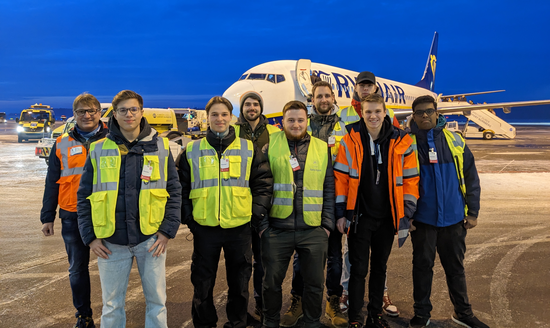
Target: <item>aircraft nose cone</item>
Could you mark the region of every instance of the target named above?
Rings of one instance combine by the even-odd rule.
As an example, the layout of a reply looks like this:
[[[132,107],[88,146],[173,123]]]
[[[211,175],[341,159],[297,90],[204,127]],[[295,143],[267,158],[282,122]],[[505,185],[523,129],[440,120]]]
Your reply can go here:
[[[228,99],[232,104],[235,112],[240,113],[240,99],[242,95],[250,91],[255,91],[254,86],[250,82],[246,81],[237,81],[232,85],[224,92],[222,96]]]

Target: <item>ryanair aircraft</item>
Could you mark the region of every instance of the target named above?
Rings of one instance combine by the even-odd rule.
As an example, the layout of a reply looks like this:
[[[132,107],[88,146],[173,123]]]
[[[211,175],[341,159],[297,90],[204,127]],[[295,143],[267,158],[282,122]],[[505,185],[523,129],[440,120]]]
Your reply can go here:
[[[281,122],[283,105],[292,100],[300,100],[307,104],[312,88],[312,76],[330,83],[334,92],[337,104],[341,107],[348,107],[351,103],[358,72],[318,63],[313,63],[305,58],[298,60],[283,60],[264,63],[247,70],[239,79],[224,92],[223,96],[231,101],[235,110],[239,111],[240,97],[251,90],[260,94],[264,100],[264,114],[269,118],[271,123]],[[503,108],[505,112],[509,112],[511,107],[550,104],[550,100],[496,103],[490,104],[474,104],[466,101],[466,96],[498,92],[503,90],[469,93],[445,96],[434,92],[434,86],[437,58],[438,33],[435,32],[423,77],[418,83],[412,85],[394,81],[377,76],[376,80],[379,91],[384,98],[387,107],[393,109],[397,118],[403,120],[412,113],[412,103],[418,96],[430,95],[437,99],[439,112],[459,114],[473,110]]]

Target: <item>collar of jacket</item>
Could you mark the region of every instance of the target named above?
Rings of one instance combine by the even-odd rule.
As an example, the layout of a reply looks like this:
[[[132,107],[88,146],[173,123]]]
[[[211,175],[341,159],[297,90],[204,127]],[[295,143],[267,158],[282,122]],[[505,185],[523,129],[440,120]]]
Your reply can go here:
[[[101,120],[100,123],[100,127],[98,131],[92,136],[87,140],[81,136],[78,132],[76,128],[73,127],[68,133],[72,138],[83,144],[84,144],[88,141],[90,143],[94,141],[98,140],[102,138],[106,135],[106,125]]]
[[[229,145],[236,139],[235,130],[232,126],[229,126],[229,131],[227,135],[221,139],[209,128],[208,129],[206,137],[207,142],[218,152],[218,155],[222,154]]]
[[[420,129],[414,120],[412,120],[410,125],[411,133],[422,139],[426,139],[427,137],[427,133],[431,130],[424,130]],[[432,130],[434,131],[434,136],[438,135],[445,127],[446,125],[446,120],[444,116],[443,115],[439,114],[436,125]]]
[[[156,143],[156,137],[158,132],[150,126],[145,118],[143,117],[140,123],[140,133],[137,138],[137,139],[130,143],[124,136],[120,130],[120,127],[116,119],[112,118],[108,122],[109,134],[106,136],[113,141],[118,144],[124,144],[128,148],[130,152],[150,152],[151,150],[156,151],[157,148]]]
[[[396,152],[401,154],[405,153],[408,148],[412,143],[412,138],[408,136],[406,132],[394,126],[391,122],[388,116],[386,116],[384,121],[388,120],[389,127],[386,138],[390,138],[390,147]],[[362,144],[361,135],[361,127],[363,120],[354,123],[346,126],[348,133],[354,144]],[[367,150],[368,146],[365,146],[363,148]]]

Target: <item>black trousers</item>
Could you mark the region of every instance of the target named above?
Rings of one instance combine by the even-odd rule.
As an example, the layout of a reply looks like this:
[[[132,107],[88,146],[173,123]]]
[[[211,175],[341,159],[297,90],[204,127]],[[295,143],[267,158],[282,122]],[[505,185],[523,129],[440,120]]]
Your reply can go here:
[[[262,264],[261,255],[261,243],[260,239],[259,234],[252,229],[252,241],[253,263],[253,278],[254,296],[257,306],[262,307],[262,283],[264,272]]]
[[[274,229],[270,227],[263,232],[261,239],[261,245],[262,261],[264,266],[263,299],[264,325],[268,327],[279,327],[280,315],[282,304],[282,285],[291,258],[295,250],[300,255],[301,269],[304,279],[304,292],[302,305],[304,314],[303,320],[305,328],[322,326],[319,321],[322,313],[322,304],[324,284],[324,267],[327,255],[327,247],[328,237],[325,230],[321,227],[297,231]]]
[[[192,308],[192,319],[195,327],[217,327],[217,316],[213,298],[213,291],[222,247],[224,252],[228,290],[228,298],[226,306],[226,310],[228,321],[223,327],[246,327],[248,302],[249,295],[248,284],[251,276],[252,266],[251,231],[250,225],[246,224],[235,228],[225,229],[219,227],[209,227],[196,224],[193,226],[194,244],[194,249],[192,257],[191,274],[191,280],[194,287],[194,292]]]
[[[328,252],[326,274],[326,279],[327,297],[334,296],[342,297],[343,287],[340,282],[341,282],[343,260],[342,255],[342,235],[337,229],[331,233],[328,242]],[[291,294],[296,295],[303,296],[303,278],[301,274],[300,261],[298,253],[295,253],[293,264],[293,273]]]
[[[370,261],[370,273],[368,291],[369,302],[367,307],[368,313],[374,315],[382,313],[383,298],[386,275],[387,263],[391,250],[394,238],[394,229],[391,217],[387,218],[383,223],[373,230],[373,225],[369,225],[365,220],[371,220],[363,216],[358,222],[356,231],[354,225],[350,226],[351,232],[348,240],[349,254],[349,258],[351,266],[349,284],[348,288],[349,294],[349,308],[348,312],[349,322],[355,322],[364,323],[364,317],[362,313],[362,308],[364,304],[365,289],[366,277],[369,271],[369,259]]]
[[[466,250],[465,239],[467,232],[463,225],[462,221],[456,224],[445,227],[437,227],[419,222],[413,222],[417,229],[410,234],[413,246],[413,286],[414,310],[415,314],[422,317],[429,318],[432,307],[430,300],[433,276],[433,268],[435,259],[436,249],[439,255],[440,261],[444,269],[450,298],[458,318],[472,317],[473,313],[468,298],[466,284],[465,272],[463,264],[464,256]]]

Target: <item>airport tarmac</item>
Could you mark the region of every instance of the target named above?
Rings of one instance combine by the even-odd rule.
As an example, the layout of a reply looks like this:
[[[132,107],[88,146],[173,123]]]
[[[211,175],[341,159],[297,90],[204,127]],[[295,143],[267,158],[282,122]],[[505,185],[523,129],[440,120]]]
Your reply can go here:
[[[550,301],[550,219],[550,127],[520,127],[515,140],[481,140],[469,139],[467,143],[474,154],[481,179],[482,191],[481,209],[477,227],[468,232],[465,263],[470,301],[477,316],[491,327],[550,327],[550,313],[546,308]],[[68,276],[68,266],[58,218],[55,224],[55,236],[43,237],[39,216],[47,167],[45,161],[34,156],[35,142],[18,144],[16,135],[0,124],[0,292],[0,327],[72,327],[75,322]],[[167,260],[168,327],[191,327],[191,303],[193,290],[190,280],[190,269],[192,249],[192,236],[187,228],[182,225],[176,239],[169,241]],[[401,312],[399,318],[386,318],[392,327],[408,327],[408,321],[413,317],[412,298],[412,244],[408,241],[400,250],[395,242],[388,266],[388,284],[390,296]],[[437,263],[434,269],[435,274],[431,300],[433,304],[431,327],[458,327],[450,318],[452,311],[442,267]],[[143,327],[145,304],[137,271],[134,264],[127,295],[127,327]],[[226,322],[225,303],[227,296],[224,260],[220,264],[214,296],[218,310],[219,328]],[[101,293],[96,258],[93,254],[90,266],[92,281],[92,305],[96,324],[100,323],[101,305]],[[283,311],[289,306],[291,273],[290,269],[283,286]],[[330,328],[330,322],[322,316],[322,323]],[[252,286],[250,308],[253,309]]]

